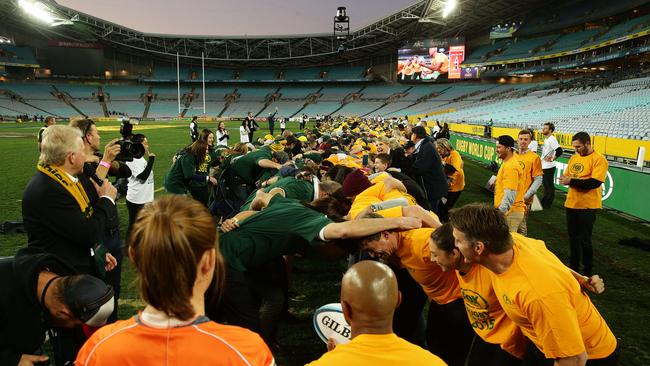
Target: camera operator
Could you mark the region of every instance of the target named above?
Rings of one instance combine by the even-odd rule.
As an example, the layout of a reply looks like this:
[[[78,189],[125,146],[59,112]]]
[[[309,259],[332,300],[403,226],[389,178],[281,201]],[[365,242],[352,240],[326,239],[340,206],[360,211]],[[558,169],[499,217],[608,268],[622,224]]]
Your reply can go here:
[[[131,172],[128,166],[122,161],[116,159],[121,153],[125,153],[121,149],[120,140],[112,140],[105,147],[103,156],[99,153],[101,138],[99,134],[95,122],[89,119],[82,119],[70,122],[70,126],[75,127],[82,131],[82,135],[86,156],[86,163],[84,168],[84,172],[89,178],[93,178],[93,173],[101,180],[105,180],[107,175],[118,178],[127,178],[131,176]],[[121,242],[119,232],[119,219],[116,210],[115,215],[111,216],[109,221],[107,222],[106,229],[100,239],[102,244],[117,261],[117,265],[114,270],[105,274],[105,281],[109,284],[113,286],[115,293],[115,301],[119,299],[121,287],[120,282],[123,253],[122,254]],[[128,122],[124,122],[122,126],[129,125],[126,132],[122,127],[120,130],[124,140],[130,135],[132,126]],[[108,320],[111,322],[117,320],[117,305],[116,303],[114,315]],[[105,181],[104,185],[111,185],[110,182]],[[90,197],[91,202],[97,197]]]
[[[82,324],[94,328],[102,326],[113,309],[113,290],[100,280],[88,275],[78,275],[73,268],[57,257],[38,248],[28,247],[18,251],[15,257],[0,259],[0,364],[10,366],[29,366],[48,361],[48,357],[43,354],[43,345],[47,330],[57,364],[73,361],[81,343],[85,340],[79,328]],[[74,333],[69,328],[75,328],[80,339],[76,347],[63,348],[61,342],[64,333]]]
[[[127,231],[127,240],[130,235],[131,229],[138,213],[146,203],[154,201],[154,181],[153,168],[155,160],[155,154],[150,152],[148,141],[145,135],[141,134],[135,134],[131,140],[134,143],[139,143],[143,145],[145,150],[145,154],[148,158],[148,161],[143,157],[138,158],[126,163],[131,170],[132,174],[128,182],[128,188],[126,196],[126,203],[129,214],[129,223]]]

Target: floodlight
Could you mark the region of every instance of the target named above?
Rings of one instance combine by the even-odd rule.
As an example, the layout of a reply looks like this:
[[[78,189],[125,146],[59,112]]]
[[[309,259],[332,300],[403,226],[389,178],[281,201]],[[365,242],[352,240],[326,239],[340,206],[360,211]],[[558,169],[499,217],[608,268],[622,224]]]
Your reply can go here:
[[[28,14],[33,17],[49,25],[55,24],[55,19],[45,4],[37,1],[35,2],[28,0],[19,0],[18,3],[21,8]]]
[[[447,0],[444,7],[442,15],[444,19],[445,18],[455,9],[457,4],[457,0]]]
[[[346,14],[346,7],[338,7],[337,9],[336,16],[336,20],[340,21],[344,21],[348,20],[348,18]]]

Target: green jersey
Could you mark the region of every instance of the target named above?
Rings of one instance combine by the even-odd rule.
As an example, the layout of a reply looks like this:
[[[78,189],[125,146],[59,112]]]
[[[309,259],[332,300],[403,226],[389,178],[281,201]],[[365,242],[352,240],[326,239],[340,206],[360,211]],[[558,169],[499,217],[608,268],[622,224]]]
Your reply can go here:
[[[281,178],[278,181],[265,188],[264,191],[268,193],[274,188],[281,188],[285,193],[286,198],[294,199],[302,202],[307,201],[312,201],[314,198],[314,188],[313,183],[301,179],[297,179],[292,176]],[[250,205],[255,197],[256,192],[253,192],[241,208],[240,211],[245,211],[250,209]]]
[[[295,200],[276,195],[270,201],[268,206],[263,210],[241,221],[238,228],[221,236],[219,242],[221,252],[227,264],[235,270],[242,271],[261,265],[272,259],[282,255],[295,253],[305,245],[315,245],[318,240],[318,235],[323,228],[332,222],[325,215],[304,206]]]
[[[250,185],[254,185],[256,181],[260,179],[260,177],[266,169],[259,166],[259,162],[264,159],[271,160],[272,158],[272,153],[271,149],[265,146],[257,150],[232,160],[230,167],[244,182]]]

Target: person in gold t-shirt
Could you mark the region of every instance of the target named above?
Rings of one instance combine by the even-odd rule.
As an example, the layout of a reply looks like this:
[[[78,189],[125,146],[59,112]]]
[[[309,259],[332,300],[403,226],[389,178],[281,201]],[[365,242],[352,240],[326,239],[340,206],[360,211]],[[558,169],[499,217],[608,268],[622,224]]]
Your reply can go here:
[[[603,318],[573,276],[570,270],[552,253],[545,248],[543,242],[509,232],[505,217],[496,209],[484,204],[470,204],[451,212],[450,218],[457,247],[467,262],[479,264],[490,271],[493,289],[500,304],[508,317],[521,328],[523,334],[533,342],[524,358],[524,364],[561,366],[568,365],[618,365],[617,340]]]
[[[572,137],[572,143],[575,153],[570,159],[564,174],[560,179],[560,183],[569,187],[565,204],[568,232],[570,240],[570,266],[574,271],[579,271],[581,256],[585,274],[590,275],[593,270],[592,232],[597,210],[602,208],[602,185],[606,180],[608,164],[604,156],[593,150],[590,137],[586,132],[579,132]]]
[[[341,285],[341,304],[346,321],[351,325],[351,333],[352,339],[348,344],[335,345],[332,339],[328,343],[328,351],[322,357],[307,365],[312,366],[337,366],[358,365],[391,366],[396,364],[410,366],[422,365],[439,366],[447,365],[440,358],[420,347],[410,343],[394,334],[392,327],[393,314],[401,300],[395,275],[389,267],[381,263],[373,261],[362,261],[352,266],[343,277]]]
[[[436,263],[432,261],[429,246],[429,240],[434,228],[421,228],[404,231],[386,231],[361,239],[361,249],[376,259],[398,258],[399,262],[420,285],[430,300],[427,318],[426,339],[429,350],[440,357],[450,365],[463,365],[472,341],[473,335],[460,294],[457,278],[453,272],[444,272]]]
[[[532,202],[537,191],[541,186],[543,182],[543,175],[541,158],[537,155],[536,151],[529,148],[531,144],[533,136],[531,130],[524,129],[519,132],[518,139],[518,151],[517,156],[522,164],[523,172],[522,177],[526,191],[524,195],[524,200],[526,207],[525,213],[522,221],[518,228],[517,232],[525,236],[527,235],[527,220],[530,213]]]
[[[507,222],[511,231],[516,232],[524,217],[525,208],[524,197],[526,190],[525,183],[523,177],[523,169],[522,164],[514,153],[515,140],[510,136],[504,135],[498,138],[496,146],[497,153],[503,162],[497,174],[494,191],[494,206],[506,215]]]
[[[463,256],[455,245],[452,226],[447,222],[432,233],[429,243],[432,261],[436,263],[446,272],[455,273],[458,280],[467,315],[474,331],[479,336],[474,338],[467,360],[466,366],[519,366],[528,346],[528,340],[524,337],[519,328],[506,315],[498,301],[492,287],[490,271],[480,265],[465,262]]]

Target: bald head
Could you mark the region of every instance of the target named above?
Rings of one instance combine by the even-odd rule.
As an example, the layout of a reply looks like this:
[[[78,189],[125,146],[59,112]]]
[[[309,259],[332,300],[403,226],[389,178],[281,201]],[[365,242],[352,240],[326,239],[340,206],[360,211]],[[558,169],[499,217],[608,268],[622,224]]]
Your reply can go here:
[[[341,301],[345,311],[354,333],[355,327],[380,328],[392,328],[392,320],[393,314],[400,301],[397,282],[395,275],[389,267],[379,262],[367,260],[355,264],[347,271],[343,277],[341,289]]]

